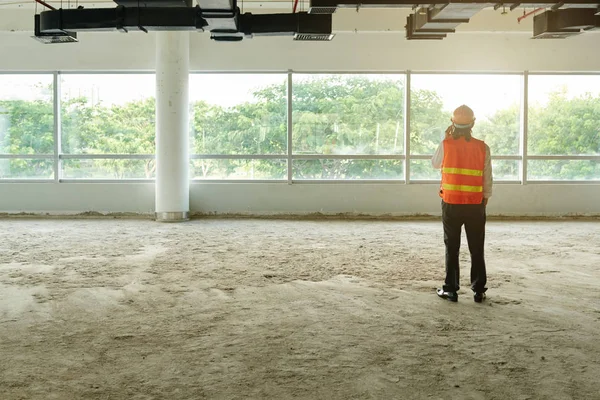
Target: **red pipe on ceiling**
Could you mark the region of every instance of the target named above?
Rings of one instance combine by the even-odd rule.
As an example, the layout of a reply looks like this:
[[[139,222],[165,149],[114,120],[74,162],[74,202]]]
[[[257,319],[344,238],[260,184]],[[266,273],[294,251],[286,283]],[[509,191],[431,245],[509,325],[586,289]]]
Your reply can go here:
[[[544,10],[544,8],[538,8],[534,10],[527,13],[525,13],[520,17],[517,18],[519,24],[523,19],[524,19],[533,14],[534,14],[539,11]]]

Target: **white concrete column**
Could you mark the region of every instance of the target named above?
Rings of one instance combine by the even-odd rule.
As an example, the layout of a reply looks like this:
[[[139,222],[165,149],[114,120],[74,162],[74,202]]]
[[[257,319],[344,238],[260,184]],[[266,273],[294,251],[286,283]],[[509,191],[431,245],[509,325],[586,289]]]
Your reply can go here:
[[[155,209],[157,221],[183,221],[189,218],[189,135],[188,131],[189,111],[189,32],[156,32],[156,195],[156,202]]]

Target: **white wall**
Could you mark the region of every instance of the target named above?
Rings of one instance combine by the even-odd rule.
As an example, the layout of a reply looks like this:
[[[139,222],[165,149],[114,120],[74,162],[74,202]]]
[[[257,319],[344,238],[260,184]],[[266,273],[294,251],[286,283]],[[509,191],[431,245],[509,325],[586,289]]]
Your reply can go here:
[[[440,215],[440,200],[437,194],[438,188],[436,184],[313,184],[299,184],[289,185],[284,183],[258,184],[193,183],[190,189],[190,207],[193,214],[302,215],[320,213],[326,215],[348,214],[353,215],[395,216]],[[106,214],[131,213],[151,216],[154,212],[154,185],[150,183],[116,184],[92,184],[84,183],[44,184],[6,183],[0,185],[0,213],[69,214],[96,212]],[[500,184],[495,187],[488,209],[489,215],[522,216],[600,216],[600,185],[563,185],[559,184],[529,185]]]
[[[95,184],[77,183],[73,184],[65,183],[58,184],[54,183],[0,183],[0,213],[69,214],[75,214],[88,212],[154,214],[154,183],[134,184],[116,183],[112,184],[102,183]]]
[[[406,10],[360,11],[342,10],[335,16],[334,27],[338,33],[333,42],[309,43],[295,42],[288,38],[257,38],[239,43],[215,43],[205,34],[192,33],[190,53],[192,70],[255,71],[259,70],[334,71],[412,70],[417,71],[531,71],[600,72],[600,53],[597,49],[599,34],[589,33],[566,40],[531,40],[531,20],[516,25],[517,12],[505,17],[486,11],[443,41],[405,41],[403,32]],[[190,204],[192,213],[286,214],[339,213],[391,215],[439,214],[439,201],[436,184],[192,184]],[[154,70],[154,34],[80,33],[80,44],[42,45],[30,38],[33,21],[31,14],[16,10],[13,15],[3,10],[0,19],[0,71],[105,70]],[[152,184],[49,184],[0,183],[0,212],[46,212],[54,214],[89,212],[116,213],[120,212],[150,214],[154,212],[154,188]],[[600,215],[600,185],[539,185],[497,185],[488,212],[498,215]]]
[[[256,185],[252,184],[238,185],[203,184],[191,186],[192,209],[204,213],[285,214],[302,214],[321,213],[326,215],[347,214],[386,216],[441,215],[438,184],[316,184],[278,185],[274,184]],[[600,215],[600,186],[594,185],[567,186],[563,185],[507,185],[496,185],[488,209],[489,215],[528,216]]]

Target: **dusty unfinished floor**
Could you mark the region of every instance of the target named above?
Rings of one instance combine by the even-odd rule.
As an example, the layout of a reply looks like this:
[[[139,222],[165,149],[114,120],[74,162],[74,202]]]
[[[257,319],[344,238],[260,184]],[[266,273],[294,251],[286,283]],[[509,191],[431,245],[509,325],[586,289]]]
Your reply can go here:
[[[470,293],[464,290],[457,305],[437,299],[433,289],[444,279],[441,222],[230,220],[199,220],[175,225],[136,220],[14,220],[0,220],[0,399],[444,399],[599,399],[600,355],[600,222],[489,222],[488,231],[489,297],[484,305],[475,304]],[[464,250],[462,274],[464,288],[468,289],[468,253]]]

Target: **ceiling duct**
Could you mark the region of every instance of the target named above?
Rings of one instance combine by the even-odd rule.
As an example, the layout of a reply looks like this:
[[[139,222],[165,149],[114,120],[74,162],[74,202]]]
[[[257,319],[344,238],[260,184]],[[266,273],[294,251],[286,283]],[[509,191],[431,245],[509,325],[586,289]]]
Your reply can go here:
[[[189,0],[146,0],[147,7],[127,7],[121,4],[115,8],[87,9],[80,8],[74,9],[44,11],[35,17],[36,30],[35,38],[46,43],[61,43],[77,37],[73,32],[88,31],[119,31],[123,32],[136,31],[209,31],[213,40],[220,41],[238,41],[258,35],[290,36],[297,40],[323,41],[332,39],[332,15],[310,15],[306,12],[283,14],[254,14],[248,13],[241,15],[235,0],[198,0],[198,6],[188,8]],[[132,0],[115,0],[128,5]]]
[[[266,36],[292,36],[294,40],[317,41],[330,41],[334,36],[332,33],[332,19],[331,15],[310,15],[304,11],[299,13],[261,14],[255,14],[247,13],[239,15],[239,28],[238,32],[213,32],[212,38],[216,40],[229,41],[233,41],[242,40],[234,38],[241,37]]]
[[[427,21],[430,23],[436,23],[444,26],[448,29],[454,29],[459,25],[463,23],[468,23],[471,17],[472,17],[480,11],[489,6],[489,4],[473,3],[449,3],[441,6],[427,9]]]
[[[337,8],[414,8],[420,4],[414,2],[414,0],[410,1],[404,0],[310,0],[309,13],[334,13]]]
[[[309,14],[333,14],[339,8],[356,8],[357,12],[360,8],[409,8],[416,11],[408,16],[406,26],[406,36],[407,40],[424,39],[444,39],[448,33],[454,33],[456,28],[461,24],[469,22],[471,17],[483,9],[493,7],[495,11],[501,7],[513,10],[519,7],[530,8],[542,8],[551,9],[555,12],[573,11],[574,16],[578,11],[584,14],[600,15],[600,0],[572,0],[540,2],[535,0],[523,2],[490,2],[486,0],[451,0],[440,3],[416,3],[412,0],[310,0]],[[564,28],[559,29],[554,27],[556,23],[552,16],[539,23],[539,29],[534,29],[534,38],[559,38],[581,33],[580,29]]]
[[[71,32],[60,29],[49,30],[45,32],[41,32],[40,27],[40,14],[34,16],[34,34],[33,38],[45,44],[50,44],[69,43],[78,42],[76,32]]]
[[[485,8],[484,4],[447,4],[437,8],[427,8],[423,7],[417,10],[415,14],[409,15],[407,22],[407,39],[413,40],[416,39],[442,39],[449,33],[454,33],[457,26],[464,23],[468,23],[473,15]]]
[[[117,31],[126,32],[130,30],[149,31],[174,31],[183,30],[210,31],[212,39],[220,41],[238,41],[258,35],[291,36],[296,40],[319,41],[332,40],[332,14],[339,8],[408,8],[417,11],[408,17],[406,27],[406,39],[443,39],[461,24],[469,22],[470,18],[483,8],[495,6],[513,9],[520,7],[537,7],[555,9],[555,13],[573,12],[567,18],[586,18],[585,22],[566,23],[561,16],[544,16],[537,24],[533,35],[537,38],[556,38],[579,34],[582,29],[597,29],[599,24],[588,22],[590,15],[598,16],[600,0],[571,0],[543,3],[526,2],[520,3],[491,3],[484,0],[451,0],[442,4],[428,3],[421,7],[408,0],[342,0],[311,0],[309,13],[269,14],[241,14],[236,0],[196,0],[198,4],[192,8],[193,0],[124,0],[116,0],[117,8],[84,9],[81,5],[74,9],[43,11],[36,18],[35,38],[45,43],[60,43],[76,41],[76,31]]]
[[[406,8],[415,9],[421,6],[432,8],[439,6],[444,7],[448,5],[461,6],[468,8],[478,6],[482,9],[495,6],[509,8],[513,10],[519,7],[532,8],[548,8],[555,7],[563,9],[574,8],[591,8],[597,11],[600,4],[600,0],[575,0],[553,1],[545,1],[533,0],[517,2],[497,2],[486,0],[448,0],[436,3],[417,3],[413,0],[310,0],[309,13],[333,13],[339,8]]]
[[[240,33],[238,16],[239,12],[235,0],[197,0],[198,6],[202,13],[202,17],[205,21],[207,25],[207,30],[211,31],[211,39],[218,41],[239,41],[243,39],[243,35]]]
[[[136,8],[127,8],[119,5],[117,8],[87,9],[61,9],[54,11],[46,11],[39,14],[40,22],[40,30],[42,34],[59,30],[79,32],[84,31],[115,31],[128,32],[132,30],[169,30],[173,31],[184,30],[202,30],[206,23],[198,8],[164,8],[160,7]]]
[[[415,21],[415,14],[411,14],[407,16],[406,33],[406,40],[413,40],[417,39],[422,40],[439,40],[443,39],[447,36],[445,31],[433,29],[427,29],[425,28],[417,29],[417,25]]]
[[[454,33],[456,27],[462,23],[468,23],[470,19],[448,19],[436,17],[438,10],[433,10],[426,8],[421,8],[414,13],[415,27],[417,30],[424,29],[433,29],[445,32],[446,33]]]
[[[566,38],[572,36],[581,34],[584,30],[594,30],[599,28],[600,17],[597,16],[595,10],[591,9],[572,8],[563,10],[549,11],[534,17],[534,30],[533,39],[553,39]]]

